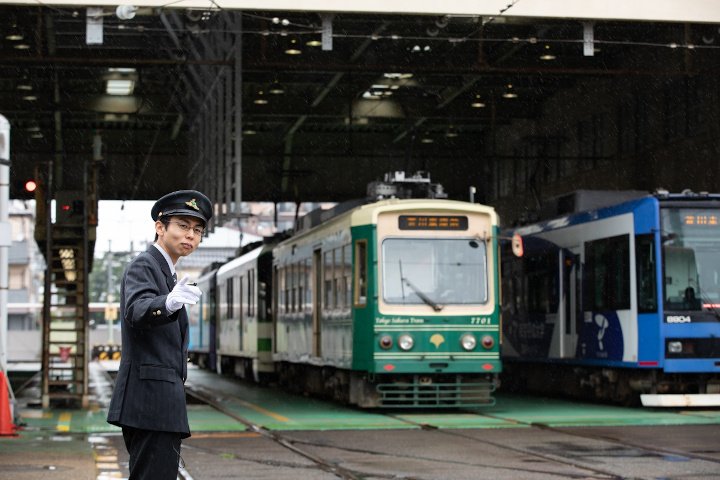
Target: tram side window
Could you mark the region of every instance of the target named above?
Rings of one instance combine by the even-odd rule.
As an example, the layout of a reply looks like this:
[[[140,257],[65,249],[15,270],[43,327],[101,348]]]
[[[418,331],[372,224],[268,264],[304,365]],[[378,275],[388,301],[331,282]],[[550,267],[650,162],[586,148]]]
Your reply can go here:
[[[297,290],[297,271],[296,264],[291,264],[288,266],[290,278],[289,288],[290,286],[290,312],[298,312],[297,305],[296,296]]]
[[[334,269],[333,254],[333,250],[324,252],[323,266],[324,274],[324,283],[323,287],[324,295],[324,310],[330,310],[334,308],[333,295],[334,297],[333,284],[333,273]]]
[[[343,246],[343,266],[344,276],[343,285],[344,307],[348,308],[351,306],[352,288],[351,286],[352,284],[351,280],[352,270],[351,248],[350,245]]]
[[[523,294],[528,313],[538,313],[543,314],[556,313],[558,309],[558,257],[556,253],[548,253],[539,256],[526,258],[524,267],[526,278],[526,282]]]
[[[226,290],[226,319],[232,318],[233,314],[233,278],[231,277],[227,279]]]
[[[630,308],[630,279],[629,250],[629,235],[622,235],[585,243],[585,265],[584,274],[586,283],[584,305],[585,310],[622,310]]]
[[[355,293],[354,302],[355,306],[364,307],[367,302],[367,241],[364,240],[360,240],[355,243],[354,259],[355,267],[354,283],[355,283],[354,289]]]
[[[342,283],[344,275],[344,265],[343,261],[342,248],[341,247],[334,249],[335,264],[334,277],[333,281],[335,302],[335,308],[343,308],[344,306],[343,288]]]
[[[657,295],[656,272],[655,249],[652,233],[645,235],[639,235],[635,237],[638,300],[638,312],[653,312],[657,311]]]
[[[307,313],[311,313],[312,309],[312,305],[313,291],[314,286],[312,280],[312,265],[310,259],[306,259],[303,264],[304,266],[304,276],[306,288],[304,299],[304,311]]]
[[[281,286],[280,284],[281,300],[281,309],[283,313],[288,313],[289,299],[288,281],[287,274],[287,267],[283,266],[280,272]]]
[[[253,315],[253,298],[254,274],[254,270],[249,270],[248,274],[247,285],[247,315],[252,318]]]
[[[298,293],[297,296],[297,312],[304,312],[304,297],[305,281],[304,262],[300,261],[296,264],[297,286]]]
[[[242,323],[244,308],[244,304],[245,306],[244,300],[243,285],[246,280],[244,275],[237,277],[238,282],[237,297],[236,307],[237,307],[238,316]],[[232,310],[235,311],[235,306]]]

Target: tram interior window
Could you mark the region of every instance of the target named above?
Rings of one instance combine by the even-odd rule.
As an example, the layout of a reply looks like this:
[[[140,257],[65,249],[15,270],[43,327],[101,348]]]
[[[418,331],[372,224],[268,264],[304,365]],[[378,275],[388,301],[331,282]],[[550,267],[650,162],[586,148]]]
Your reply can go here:
[[[663,246],[665,258],[665,276],[666,308],[670,310],[701,310],[699,288],[698,268],[694,249],[675,246]]]
[[[636,260],[637,279],[638,307],[638,312],[653,312],[657,311],[656,265],[655,252],[655,248],[652,233],[645,235],[639,235],[635,237]]]
[[[629,256],[629,235],[622,235],[585,243],[585,287],[584,291],[586,295],[584,303],[586,309],[598,311],[605,310],[622,310],[630,308],[630,279]]]
[[[354,303],[358,306],[365,306],[367,302],[367,242],[364,240],[360,240],[355,243],[355,299]]]

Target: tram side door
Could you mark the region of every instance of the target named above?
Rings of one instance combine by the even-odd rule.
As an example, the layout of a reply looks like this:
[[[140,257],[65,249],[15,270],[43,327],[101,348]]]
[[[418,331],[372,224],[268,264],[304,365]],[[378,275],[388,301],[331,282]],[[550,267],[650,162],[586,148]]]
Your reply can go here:
[[[580,293],[580,247],[572,247],[568,249],[561,249],[560,253],[561,285],[561,326],[560,358],[571,358],[575,356],[578,335],[577,322],[579,317]]]
[[[313,251],[313,268],[312,319],[312,352],[315,357],[321,357],[321,325],[322,297],[323,278],[322,257],[322,251],[319,249]]]

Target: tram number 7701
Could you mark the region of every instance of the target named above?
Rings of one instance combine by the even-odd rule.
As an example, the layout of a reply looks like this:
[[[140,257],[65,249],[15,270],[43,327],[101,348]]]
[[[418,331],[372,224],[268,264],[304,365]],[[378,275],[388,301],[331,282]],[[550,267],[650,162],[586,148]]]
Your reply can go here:
[[[470,322],[470,324],[475,325],[487,325],[491,324],[491,318],[489,317],[471,317]]]

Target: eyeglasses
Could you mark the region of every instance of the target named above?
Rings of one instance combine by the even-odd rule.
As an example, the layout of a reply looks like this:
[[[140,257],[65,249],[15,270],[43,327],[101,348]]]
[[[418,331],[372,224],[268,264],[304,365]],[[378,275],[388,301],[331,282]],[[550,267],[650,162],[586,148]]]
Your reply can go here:
[[[198,227],[192,227],[189,225],[185,223],[169,221],[168,223],[173,223],[177,225],[182,231],[186,233],[192,230],[194,234],[200,236],[201,238],[204,233],[204,228]]]

